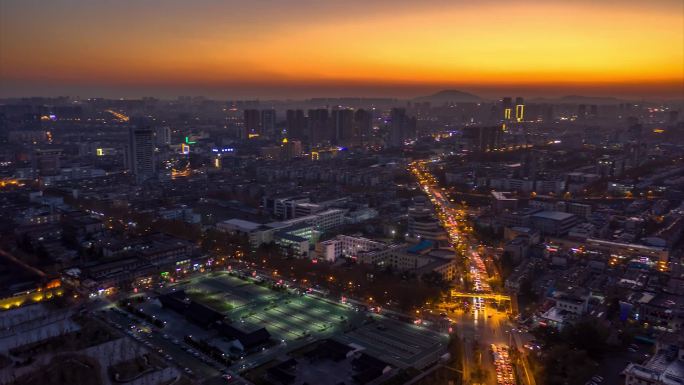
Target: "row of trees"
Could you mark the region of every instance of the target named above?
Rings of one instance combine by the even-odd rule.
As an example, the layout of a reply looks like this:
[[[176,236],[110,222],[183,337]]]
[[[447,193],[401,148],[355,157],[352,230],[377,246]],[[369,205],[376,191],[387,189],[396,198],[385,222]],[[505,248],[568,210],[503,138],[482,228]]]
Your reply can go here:
[[[610,351],[611,347],[607,342],[611,332],[608,328],[598,323],[594,320],[586,319],[566,327],[561,331],[548,327],[534,329],[533,333],[544,347],[543,353],[537,362],[536,369],[536,375],[544,384],[555,384],[582,385],[590,378],[605,355]]]

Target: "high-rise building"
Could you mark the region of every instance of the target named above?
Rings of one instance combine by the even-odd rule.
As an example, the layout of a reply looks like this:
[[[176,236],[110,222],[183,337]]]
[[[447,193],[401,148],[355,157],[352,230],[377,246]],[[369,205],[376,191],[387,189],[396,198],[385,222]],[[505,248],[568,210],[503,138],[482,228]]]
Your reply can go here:
[[[513,102],[511,97],[504,97],[502,100],[503,121],[511,121],[512,119]]]
[[[287,137],[291,139],[297,139],[304,140],[308,138],[308,134],[306,132],[306,119],[303,111],[298,109],[299,110],[287,110],[286,115],[286,125]]]
[[[288,140],[287,138],[283,138],[281,145],[281,149],[280,156],[281,154],[281,159],[286,160],[290,160],[301,155],[302,153],[302,145],[300,141],[294,140]]]
[[[578,107],[578,111],[577,116],[579,120],[585,119],[587,115],[587,111],[586,106],[585,104],[580,104]]]
[[[406,109],[402,108],[392,108],[390,118],[391,120],[388,147],[403,147],[407,139],[415,137],[416,131],[416,121],[415,117],[409,117],[406,113]]]
[[[240,111],[235,103],[232,103],[224,109],[226,114],[225,119],[225,127],[228,131],[230,135],[235,138],[241,138],[244,134],[244,120],[242,115]]]
[[[170,128],[165,126],[155,127],[155,144],[160,147],[167,146],[171,144],[171,132]]]
[[[590,117],[595,118],[599,117],[598,116],[598,106],[594,104],[590,106],[590,114],[589,112]]]
[[[354,120],[355,130],[359,136],[359,140],[360,144],[368,143],[372,134],[372,130],[373,116],[372,112],[364,109],[357,109],[354,114]]]
[[[39,176],[50,176],[60,174],[60,157],[62,153],[62,149],[36,149],[33,155],[33,167]]]
[[[458,144],[462,150],[467,150],[475,152],[487,152],[499,149],[502,145],[503,130],[501,126],[470,126],[464,128],[460,141]]]
[[[308,111],[308,128],[309,136],[308,134],[309,143],[313,146],[323,144],[328,144],[334,138],[334,134],[331,128],[330,114],[328,108],[321,108],[319,109],[312,109]]]
[[[261,132],[260,125],[261,127],[261,115],[259,110],[255,109],[245,109],[243,113],[244,121],[244,131],[240,138],[243,139],[248,139],[254,137],[258,137]]]
[[[274,109],[265,109],[261,111],[261,117],[260,121],[261,123],[261,127],[260,134],[272,137],[275,135],[276,128],[276,113]]]
[[[154,130],[148,126],[140,125],[142,126],[132,125],[129,129],[129,140],[126,155],[126,163],[127,167],[135,177],[137,182],[141,182],[151,178],[155,177],[156,171],[154,136]]]
[[[357,140],[357,136],[354,130],[354,111],[350,109],[333,109],[331,114],[332,120],[333,136],[331,139],[331,143],[338,145],[352,145]]]
[[[521,123],[524,119],[524,99],[521,97],[517,97],[515,103],[515,111],[516,121]]]

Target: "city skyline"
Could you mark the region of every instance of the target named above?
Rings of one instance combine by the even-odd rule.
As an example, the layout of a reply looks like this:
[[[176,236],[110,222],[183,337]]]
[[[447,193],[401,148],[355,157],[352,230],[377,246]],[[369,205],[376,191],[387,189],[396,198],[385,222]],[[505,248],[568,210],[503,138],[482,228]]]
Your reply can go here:
[[[523,0],[519,1],[413,0],[115,0],[0,0],[0,259],[0,383],[11,385],[468,385],[684,385],[684,2],[680,0]]]
[[[683,5],[678,1],[635,2],[543,2],[501,3],[488,1],[475,4],[434,0],[419,4],[408,2],[279,2],[229,3],[205,1],[190,9],[181,1],[135,3],[124,1],[114,3],[70,1],[1,3],[0,52],[0,96],[57,95],[119,97],[198,95],[221,98],[292,98],[354,96],[409,98],[429,94],[446,88],[463,90],[489,98],[507,94],[519,94],[528,97],[555,97],[572,94],[629,98],[673,99],[684,95],[684,53],[676,48],[684,45]]]

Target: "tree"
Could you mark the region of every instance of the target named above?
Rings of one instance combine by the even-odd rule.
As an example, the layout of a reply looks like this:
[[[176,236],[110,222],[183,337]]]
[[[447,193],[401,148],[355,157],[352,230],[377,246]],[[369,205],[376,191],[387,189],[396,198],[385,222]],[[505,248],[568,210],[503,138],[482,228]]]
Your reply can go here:
[[[458,369],[462,369],[463,351],[463,345],[461,340],[456,333],[452,333],[449,339],[447,347],[450,357],[448,363],[449,365]]]
[[[544,348],[542,360],[542,372],[540,376],[544,379],[543,384],[559,384],[578,385],[582,384],[590,377],[599,361],[608,348],[607,341],[609,330],[594,321],[587,319],[565,327],[562,331],[549,327],[538,327],[531,332],[542,344]]]
[[[518,291],[521,301],[527,303],[535,301],[537,296],[533,289],[532,281],[528,276],[521,281],[519,290]]]
[[[564,328],[561,334],[561,339],[574,349],[586,351],[591,358],[596,360],[600,359],[607,349],[606,343],[609,333],[607,329],[590,320],[584,320]]]
[[[431,272],[424,273],[421,277],[422,282],[426,284],[431,287],[444,287],[444,281],[441,275],[435,271],[431,271]]]
[[[544,384],[557,384],[580,385],[584,383],[594,370],[594,366],[585,351],[573,349],[566,345],[561,345],[550,348],[546,353],[543,360],[543,367],[542,376]]]
[[[613,320],[619,315],[620,303],[620,299],[617,297],[611,297],[606,300],[607,304],[606,315],[607,319],[612,320]]]
[[[506,280],[511,274],[517,265],[518,265],[514,259],[512,254],[508,251],[504,251],[498,261],[498,267],[501,274],[502,280]]]

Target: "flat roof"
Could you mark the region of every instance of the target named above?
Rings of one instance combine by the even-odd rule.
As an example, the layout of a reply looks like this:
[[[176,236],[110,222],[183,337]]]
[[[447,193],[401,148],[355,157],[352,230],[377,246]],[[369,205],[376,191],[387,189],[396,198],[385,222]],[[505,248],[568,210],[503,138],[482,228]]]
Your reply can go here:
[[[491,194],[494,198],[498,200],[502,200],[517,201],[517,198],[512,197],[508,196],[512,193],[510,192],[509,192],[492,191]]]
[[[432,248],[434,246],[434,242],[429,240],[422,240],[421,242],[408,248],[406,252],[413,253],[419,253],[424,250]]]
[[[640,244],[626,243],[600,239],[594,238],[589,238],[586,240],[587,244],[593,243],[602,245],[618,247],[623,247],[642,250],[651,251],[667,251],[667,249],[662,247],[644,245]]]
[[[264,225],[267,228],[274,229],[285,228],[290,226],[293,224],[286,222],[281,222],[277,221],[275,222],[271,222]]]
[[[520,226],[513,226],[515,227],[511,227],[510,229],[517,232],[529,234],[527,233],[533,233],[537,230],[533,230],[532,228]]]
[[[227,220],[220,222],[231,225],[245,229],[249,231],[257,229],[261,224],[255,222],[234,218],[232,219]]]
[[[531,217],[535,217],[554,220],[563,220],[568,219],[574,216],[574,215],[569,213],[558,211],[542,211],[531,215],[533,216]]]
[[[301,203],[297,203],[298,206],[305,207],[320,207],[320,205],[315,203],[307,202],[303,202]]]

